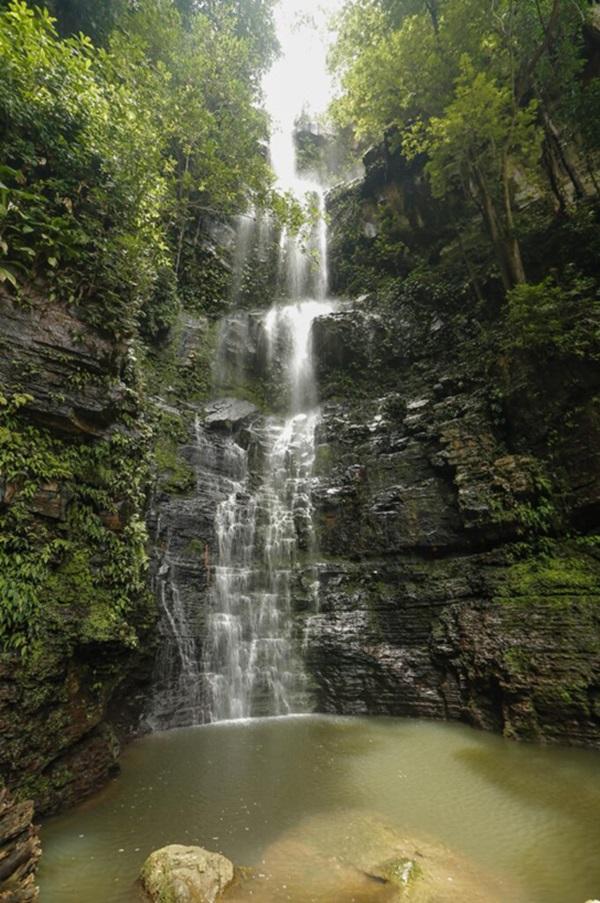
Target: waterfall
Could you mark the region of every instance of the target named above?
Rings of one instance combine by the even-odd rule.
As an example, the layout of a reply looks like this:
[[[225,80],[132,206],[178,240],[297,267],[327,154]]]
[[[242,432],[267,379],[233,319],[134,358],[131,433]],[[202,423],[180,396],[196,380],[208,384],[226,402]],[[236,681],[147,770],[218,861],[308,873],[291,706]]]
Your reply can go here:
[[[286,131],[273,134],[270,157],[282,187],[293,190],[297,197],[310,194],[317,199],[320,214],[313,238],[313,249],[319,255],[317,268],[294,236],[283,233],[279,246],[280,258],[279,274],[283,273],[284,297],[260,317],[260,344],[263,350],[262,370],[271,386],[276,368],[283,372],[284,416],[268,416],[255,439],[260,446],[262,466],[252,475],[248,466],[248,452],[236,444],[241,476],[226,499],[219,504],[215,520],[218,554],[210,600],[203,668],[207,689],[207,720],[221,720],[309,711],[310,693],[302,659],[302,639],[294,629],[292,583],[298,552],[314,552],[314,537],[311,487],[315,457],[315,432],[319,417],[318,396],[312,352],[312,326],[315,319],[332,311],[334,304],[327,296],[327,240],[322,186],[297,175],[292,126]],[[245,371],[244,359],[249,343],[249,319],[234,314],[222,323],[217,361],[217,381],[234,391]],[[247,220],[239,224],[244,256],[235,259],[237,268],[247,266],[250,245]]]
[[[272,308],[262,317],[267,363],[275,361],[279,349],[285,348],[289,413],[284,417],[270,416],[256,429],[255,442],[260,446],[262,466],[252,480],[248,465],[248,452],[233,442],[239,475],[227,498],[218,505],[215,521],[218,555],[210,601],[203,668],[207,686],[207,719],[218,720],[306,711],[310,706],[307,678],[302,664],[301,645],[295,636],[292,597],[293,571],[299,549],[310,553],[313,546],[311,484],[315,453],[315,430],[318,419],[317,396],[311,350],[311,327],[315,318],[332,310],[332,302],[310,299]]]
[[[298,563],[305,565],[315,553],[312,495],[316,429],[319,421],[318,390],[312,353],[312,329],[315,319],[334,310],[334,302],[328,298],[327,249],[324,190],[317,182],[298,176],[293,132],[295,115],[303,108],[276,101],[282,86],[276,66],[265,84],[265,94],[275,119],[269,151],[280,189],[301,198],[310,196],[320,215],[306,246],[284,229],[279,235],[267,215],[257,209],[237,219],[231,300],[235,311],[221,320],[214,370],[214,405],[244,405],[250,383],[258,377],[265,388],[266,415],[248,403],[235,429],[225,417],[217,434],[201,414],[197,417],[194,444],[187,453],[197,479],[196,499],[168,503],[176,510],[175,522],[182,517],[193,541],[204,546],[201,576],[190,590],[190,578],[195,572],[172,526],[157,532],[164,550],[155,580],[162,610],[163,641],[158,659],[151,727],[160,727],[311,711],[310,683],[303,662],[307,635],[295,609],[294,586]],[[267,310],[248,310],[248,281],[264,263],[268,264],[275,301]],[[285,46],[298,34],[281,11],[287,6],[302,7],[296,0],[286,0],[280,6],[280,38]],[[208,499],[212,500],[211,539],[207,540]],[[178,573],[184,573],[185,592],[178,585]]]

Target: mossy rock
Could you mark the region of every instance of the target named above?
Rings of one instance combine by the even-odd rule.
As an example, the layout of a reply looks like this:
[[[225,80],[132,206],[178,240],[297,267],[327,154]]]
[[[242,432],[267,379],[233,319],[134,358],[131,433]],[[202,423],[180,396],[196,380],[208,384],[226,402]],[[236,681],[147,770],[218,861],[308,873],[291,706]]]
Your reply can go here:
[[[151,854],[143,866],[140,877],[143,886],[153,903],[214,903],[234,879],[234,866],[228,859],[220,854],[207,851],[200,847],[176,845],[169,845]]]
[[[400,856],[387,861],[377,868],[377,876],[394,885],[402,889],[407,888],[416,882],[423,874],[423,869],[415,859]]]
[[[169,494],[178,495],[184,495],[192,492],[195,487],[196,480],[194,472],[190,466],[183,460],[179,452],[177,443],[174,439],[161,435],[157,444],[155,452],[155,459],[161,488]]]
[[[495,601],[512,605],[526,605],[544,603],[566,608],[576,602],[588,604],[600,604],[600,564],[597,558],[574,545],[561,547],[557,544],[546,554],[533,556],[517,562],[510,567],[503,583],[498,589]]]

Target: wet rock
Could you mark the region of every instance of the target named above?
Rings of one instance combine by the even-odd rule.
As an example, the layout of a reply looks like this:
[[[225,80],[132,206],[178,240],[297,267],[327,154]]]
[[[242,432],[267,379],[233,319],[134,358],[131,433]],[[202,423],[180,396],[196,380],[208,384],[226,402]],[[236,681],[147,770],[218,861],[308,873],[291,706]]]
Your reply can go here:
[[[337,813],[310,817],[302,821],[267,848],[262,854],[260,871],[243,877],[225,896],[232,903],[258,899],[263,903],[277,903],[283,899],[315,901],[319,903],[340,903],[351,900],[357,903],[372,903],[376,901],[426,903],[502,903],[506,900],[525,903],[517,887],[503,884],[494,876],[443,846],[423,838],[408,837],[382,818],[360,810],[345,810]]]
[[[12,480],[6,480],[0,476],[0,505],[7,507],[13,503],[21,487],[20,486],[19,482]]]
[[[21,291],[18,302],[0,289],[0,394],[14,403],[15,438],[23,436],[23,449],[35,444],[26,436],[42,426],[37,456],[16,479],[0,474],[0,509],[3,530],[22,556],[22,583],[15,588],[20,598],[39,597],[27,621],[36,625],[35,653],[31,635],[26,656],[8,632],[0,658],[0,771],[10,787],[34,801],[36,812],[55,812],[94,791],[114,772],[118,745],[107,713],[121,707],[120,692],[130,701],[147,676],[152,616],[146,593],[127,589],[127,615],[119,614],[114,591],[102,589],[98,574],[113,563],[116,545],[127,553],[125,535],[134,515],[141,516],[142,498],[117,486],[126,469],[129,479],[137,463],[143,480],[146,426],[140,415],[140,402],[132,375],[132,353],[126,341],[91,325],[77,308],[55,295],[45,295],[40,284]],[[115,451],[120,439],[129,441],[131,470],[126,468]],[[103,528],[120,532],[123,543],[103,542]],[[73,497],[77,496],[78,516],[75,524],[69,516]],[[81,528],[82,521],[96,523],[93,543],[89,526]]]
[[[35,513],[44,517],[56,520],[65,520],[67,506],[70,499],[70,492],[64,487],[56,481],[41,484],[29,503],[30,509]]]
[[[307,615],[307,662],[317,687],[317,706],[320,711],[351,714],[374,713],[459,719],[515,737],[597,746],[599,709],[597,644],[600,633],[600,570],[594,557],[582,556],[576,548],[551,561],[512,563],[508,554],[495,551],[444,555],[436,559],[404,553],[389,559],[321,562],[318,566],[320,612]]]
[[[214,903],[233,880],[234,874],[233,864],[223,856],[194,846],[170,845],[152,853],[145,862],[141,874],[141,881],[151,900],[161,903]]]
[[[384,326],[378,314],[354,308],[347,308],[317,319],[313,325],[313,346],[318,368],[318,377],[322,386],[331,378],[332,374],[341,369],[348,374],[361,370],[368,366],[373,356],[373,351],[380,346],[385,333]]]
[[[33,824],[33,805],[31,801],[16,803],[7,789],[0,784],[0,903],[29,903],[38,899],[39,895],[35,882],[35,875],[41,850],[37,828]]]
[[[217,363],[218,381],[220,385],[238,385],[249,382],[258,375],[262,375],[264,362],[263,350],[265,341],[263,317],[259,312],[241,311],[230,315],[221,325]]]
[[[50,301],[42,296],[34,294],[18,304],[5,294],[0,294],[2,329],[0,333],[0,383],[4,391],[21,393],[31,396],[25,407],[29,416],[41,425],[68,433],[101,436],[107,432],[124,408],[134,409],[132,397],[120,376],[126,362],[127,348],[102,335],[81,320],[74,311],[57,301]]]
[[[232,398],[226,399],[220,399],[210,403],[205,408],[204,423],[210,427],[231,430],[236,427],[240,426],[250,418],[259,412],[256,406],[243,400]]]
[[[600,746],[598,643],[600,628],[595,606],[597,562],[591,549],[571,549],[565,535],[555,541],[552,564],[545,568],[531,540],[537,529],[563,531],[567,522],[594,532],[599,512],[600,442],[592,441],[600,427],[594,402],[599,372],[574,361],[565,374],[538,372],[526,361],[515,360],[503,368],[501,400],[480,360],[478,338],[454,341],[457,318],[447,314],[445,329],[431,330],[433,311],[401,309],[385,321],[386,334],[380,346],[361,347],[362,324],[371,318],[372,298],[363,311],[351,309],[317,323],[315,337],[324,403],[317,438],[316,475],[313,496],[318,544],[319,612],[307,615],[307,653],[321,711],[345,713],[382,713],[462,719],[513,736]],[[553,429],[553,458],[548,461],[548,429]],[[310,572],[298,578],[299,586],[310,580]],[[332,342],[334,333],[344,346],[341,350]],[[515,566],[515,551],[526,560]],[[560,422],[568,417],[568,434]]]
[[[37,670],[12,657],[5,656],[0,662],[0,766],[5,777],[14,786],[26,782],[27,792],[34,800],[37,812],[51,813],[73,804],[96,790],[116,772],[119,744],[110,725],[102,720],[106,717],[107,699],[113,688],[108,682],[100,694],[92,685],[97,678],[83,665],[48,653],[44,661]]]

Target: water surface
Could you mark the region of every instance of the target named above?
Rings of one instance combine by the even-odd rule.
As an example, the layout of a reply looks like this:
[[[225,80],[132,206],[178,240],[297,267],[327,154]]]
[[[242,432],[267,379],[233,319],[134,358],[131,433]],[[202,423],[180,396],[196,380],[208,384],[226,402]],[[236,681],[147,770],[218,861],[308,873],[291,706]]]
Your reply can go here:
[[[122,774],[94,799],[46,824],[42,832],[44,851],[41,884],[43,903],[130,903],[139,899],[132,883],[148,853],[168,843],[198,844],[229,856],[237,864],[260,867],[267,849],[274,849],[282,838],[302,834],[302,826],[347,824],[349,812],[384,818],[406,836],[441,842],[482,870],[506,882],[503,900],[530,903],[583,903],[600,895],[600,756],[592,752],[520,745],[461,726],[385,718],[352,719],[305,716],[217,724],[150,735],[130,745],[122,759]],[[291,885],[271,899],[305,902],[323,897],[301,895],[303,890]]]

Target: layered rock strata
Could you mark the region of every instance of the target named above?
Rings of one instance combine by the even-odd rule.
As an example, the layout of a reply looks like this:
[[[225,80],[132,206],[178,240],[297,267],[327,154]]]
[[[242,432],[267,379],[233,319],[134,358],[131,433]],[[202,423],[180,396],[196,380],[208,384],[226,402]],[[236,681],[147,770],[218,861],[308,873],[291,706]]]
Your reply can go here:
[[[534,360],[501,357],[479,337],[479,327],[461,312],[441,311],[435,304],[416,310],[404,302],[383,312],[366,299],[316,323],[315,341],[324,406],[317,453],[318,479],[314,489],[320,557],[320,613],[308,619],[308,655],[319,690],[319,709],[330,712],[379,713],[461,719],[512,736],[600,746],[600,557],[595,537],[600,499],[599,408],[598,370],[579,361],[561,362],[561,379],[535,369]],[[309,581],[298,577],[299,598]]]
[[[5,787],[0,787],[0,903],[29,903],[38,899],[39,895],[35,885],[35,873],[40,855],[40,846],[37,828],[33,826],[33,806],[31,802],[17,803]]]
[[[34,292],[17,299],[0,296],[0,526],[4,612],[0,629],[3,651],[0,655],[0,772],[11,788],[32,797],[39,812],[52,812],[74,803],[97,788],[115,771],[121,727],[132,719],[122,712],[134,707],[147,674],[154,603],[144,585],[144,541],[142,525],[147,431],[127,344],[92,326],[73,308]]]

